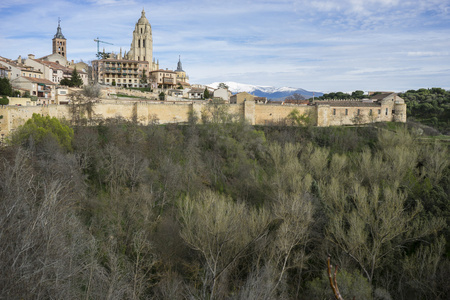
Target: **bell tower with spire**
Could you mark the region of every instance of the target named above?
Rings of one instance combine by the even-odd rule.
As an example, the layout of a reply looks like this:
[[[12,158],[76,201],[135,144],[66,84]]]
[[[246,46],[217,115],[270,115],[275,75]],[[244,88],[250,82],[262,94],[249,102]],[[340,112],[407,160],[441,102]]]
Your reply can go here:
[[[179,60],[177,64],[177,68],[175,72],[176,72],[177,76],[177,82],[180,83],[189,83],[189,77],[187,76],[185,71],[183,70],[181,60],[181,56],[179,56]]]
[[[66,40],[62,33],[60,25],[60,20],[58,17],[58,23],[57,32],[52,40],[52,46],[53,50],[52,53],[55,54],[55,53],[59,54],[65,58],[67,59],[67,47]]]

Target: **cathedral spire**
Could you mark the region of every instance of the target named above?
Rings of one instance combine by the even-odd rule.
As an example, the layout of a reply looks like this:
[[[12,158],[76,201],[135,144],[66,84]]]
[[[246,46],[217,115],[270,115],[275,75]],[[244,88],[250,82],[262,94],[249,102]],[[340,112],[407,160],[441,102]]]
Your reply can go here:
[[[179,61],[177,65],[177,69],[176,71],[180,72],[184,72],[182,68],[181,57],[181,55],[179,55]]]

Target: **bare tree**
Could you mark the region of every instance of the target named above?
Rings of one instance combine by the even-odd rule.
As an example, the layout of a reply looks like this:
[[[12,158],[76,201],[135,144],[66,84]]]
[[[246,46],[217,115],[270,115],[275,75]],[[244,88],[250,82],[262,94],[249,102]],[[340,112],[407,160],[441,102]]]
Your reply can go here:
[[[293,94],[285,98],[285,102],[286,101],[289,103],[297,104],[301,104],[305,102],[306,99],[303,95],[296,93]]]
[[[250,211],[246,208],[244,204],[234,203],[232,200],[209,191],[201,194],[197,199],[186,199],[180,207],[180,214],[182,225],[181,236],[192,249],[199,251],[205,260],[206,276],[207,285],[205,287],[209,286],[209,291],[204,290],[204,295],[209,294],[209,299],[216,299],[217,285],[219,277],[228,266],[230,262],[235,261],[236,257],[244,254],[242,250],[257,236],[262,232],[262,228],[266,223],[267,218],[262,212]]]
[[[382,259],[407,243],[415,241],[440,229],[444,224],[443,219],[432,219],[425,223],[421,221],[417,214],[422,211],[422,207],[419,203],[413,208],[405,209],[406,194],[398,191],[398,184],[392,188],[388,187],[382,189],[375,185],[369,190],[358,183],[354,183],[350,193],[351,205],[344,203],[348,201],[342,188],[332,184],[323,187],[322,191],[326,191],[325,202],[330,220],[327,230],[327,238],[352,258],[361,268],[368,280],[372,282],[376,270],[387,262]]]

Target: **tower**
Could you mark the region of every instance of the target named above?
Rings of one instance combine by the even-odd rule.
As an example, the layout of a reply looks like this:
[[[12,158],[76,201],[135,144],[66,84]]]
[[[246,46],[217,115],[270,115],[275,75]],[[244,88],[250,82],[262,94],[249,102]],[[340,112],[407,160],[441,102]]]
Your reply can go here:
[[[148,61],[152,66],[153,54],[153,44],[151,26],[145,15],[145,12],[143,8],[141,15],[141,17],[136,24],[133,33],[133,39],[131,44],[131,48],[128,54],[128,59],[132,60],[143,61]]]
[[[62,56],[67,59],[67,49],[66,40],[62,33],[60,25],[60,19],[58,19],[58,23],[57,32],[52,40],[53,51],[51,52],[54,54],[56,53],[61,55]]]
[[[177,82],[180,83],[188,83],[189,81],[189,77],[187,76],[185,71],[183,70],[181,60],[181,56],[179,56],[179,60],[177,64],[177,68],[175,72],[176,72],[177,76]]]
[[[180,72],[184,72],[182,68],[181,57],[180,55],[179,57],[179,61],[177,65],[177,70],[175,71]]]

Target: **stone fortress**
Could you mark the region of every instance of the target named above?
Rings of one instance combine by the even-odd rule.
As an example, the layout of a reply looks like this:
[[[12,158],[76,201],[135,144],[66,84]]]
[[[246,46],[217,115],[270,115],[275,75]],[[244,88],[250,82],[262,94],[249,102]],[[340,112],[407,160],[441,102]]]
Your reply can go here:
[[[109,58],[101,59],[92,62],[92,78],[94,83],[100,83],[103,87],[103,95],[95,105],[93,120],[97,120],[120,117],[129,120],[135,120],[144,125],[154,123],[156,119],[160,124],[169,123],[187,123],[190,112],[196,113],[198,117],[208,111],[208,106],[212,100],[199,100],[202,89],[192,84],[192,90],[199,89],[194,97],[166,97],[164,101],[148,100],[149,97],[155,99],[158,92],[165,91],[169,95],[169,88],[178,85],[184,86],[188,84],[188,77],[182,67],[180,59],[176,72],[172,71],[159,69],[159,63],[153,57],[153,42],[151,28],[143,10],[134,30],[130,51],[113,55]],[[406,105],[403,99],[391,92],[376,93],[363,100],[322,100],[301,104],[290,104],[282,102],[268,102],[245,92],[234,95],[230,98],[228,91],[219,90],[211,92],[220,103],[228,107],[228,112],[246,119],[251,125],[286,124],[290,114],[295,111],[300,115],[309,115],[310,124],[317,126],[334,126],[364,124],[378,122],[406,122]],[[0,108],[0,133],[2,137],[22,125],[35,113],[56,118],[70,120],[71,116],[68,105],[63,105],[58,101],[45,105],[31,105],[23,101],[21,105],[9,105]],[[124,88],[141,86],[143,77],[151,79],[154,89],[159,88],[156,93],[142,93],[142,98],[113,99],[109,96],[124,91]],[[67,54],[66,41],[58,23],[58,29],[53,42],[53,53],[65,58]],[[214,95],[222,95],[219,99]]]

